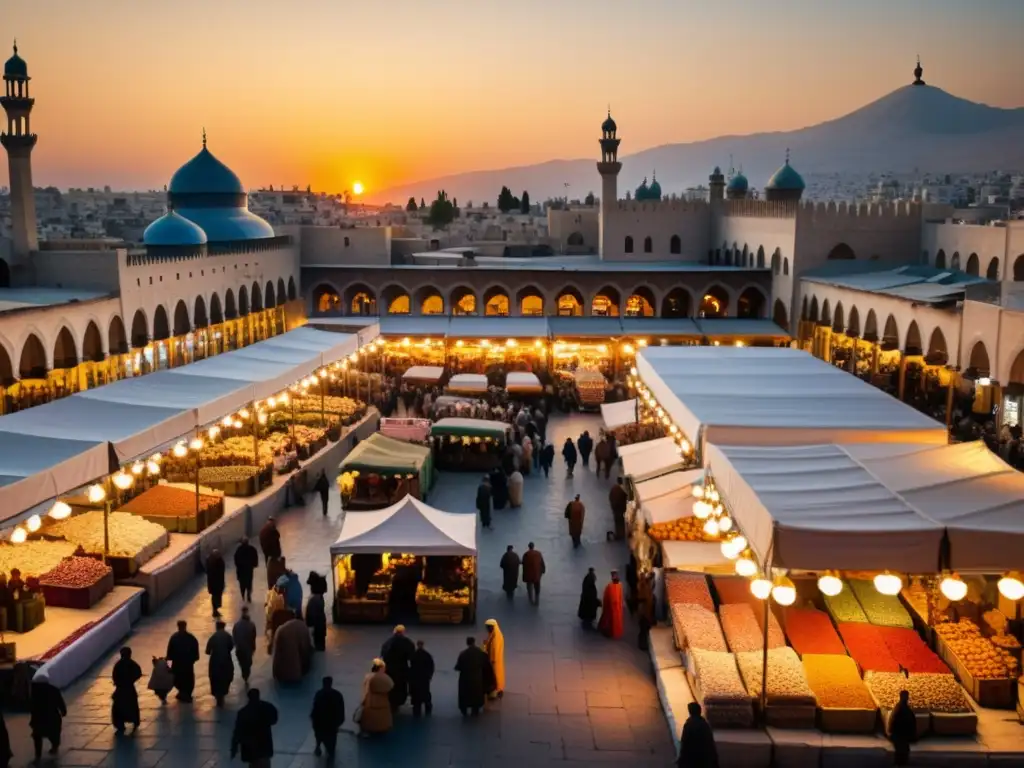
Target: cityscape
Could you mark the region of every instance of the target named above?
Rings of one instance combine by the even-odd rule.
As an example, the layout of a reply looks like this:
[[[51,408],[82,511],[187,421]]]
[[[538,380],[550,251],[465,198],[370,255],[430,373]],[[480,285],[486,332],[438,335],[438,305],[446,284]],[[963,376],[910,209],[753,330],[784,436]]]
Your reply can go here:
[[[399,0],[389,38],[372,13],[315,2],[271,24],[280,9],[256,0],[248,18],[186,0],[179,14],[103,0],[94,12],[68,8],[50,40],[43,7],[14,13],[3,70],[0,196],[0,645],[4,666],[0,765],[283,765],[563,766],[1024,765],[1024,422],[1024,96],[998,73],[1017,70],[1024,9],[988,0],[969,11],[945,2],[851,8],[745,4],[733,49],[769,34],[794,38],[763,60],[723,56],[725,10],[642,1],[614,23],[574,0],[559,6],[424,8]],[[538,55],[552,49],[543,73],[511,60],[505,82],[465,66],[484,56]],[[89,47],[95,34],[134,36],[154,37],[131,64]],[[237,23],[219,51],[176,66],[167,58],[200,17],[191,45],[206,46]],[[974,61],[950,43],[965,33],[993,44],[991,60]],[[633,66],[603,65],[612,34],[637,51]],[[681,31],[693,44],[669,59]]]

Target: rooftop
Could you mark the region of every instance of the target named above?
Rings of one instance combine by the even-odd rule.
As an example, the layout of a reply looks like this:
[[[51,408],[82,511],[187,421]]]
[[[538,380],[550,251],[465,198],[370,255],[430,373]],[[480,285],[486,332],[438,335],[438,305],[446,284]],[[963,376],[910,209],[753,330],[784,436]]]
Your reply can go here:
[[[27,287],[23,288],[0,288],[0,312],[4,312],[32,308],[37,308],[60,305],[75,302],[85,302],[107,297],[112,294],[107,292],[72,289],[37,287]]]
[[[955,270],[946,270],[923,265],[898,267],[894,269],[864,272],[851,272],[848,266],[842,273],[838,273],[838,264],[811,271],[802,277],[805,281],[894,297],[923,303],[936,304],[963,299],[966,289],[970,286],[987,284],[995,286],[996,282]]]
[[[495,270],[518,271],[595,272],[746,272],[756,271],[768,272],[769,268],[758,268],[711,265],[700,262],[686,262],[672,261],[656,262],[602,261],[598,255],[541,257],[521,259],[487,256],[476,256],[472,264],[466,264],[464,252],[472,252],[472,248],[465,249],[415,253],[411,256],[415,259],[421,259],[426,263],[386,265],[388,269],[409,270]],[[303,268],[317,268],[374,269],[381,268],[381,264],[303,264]]]

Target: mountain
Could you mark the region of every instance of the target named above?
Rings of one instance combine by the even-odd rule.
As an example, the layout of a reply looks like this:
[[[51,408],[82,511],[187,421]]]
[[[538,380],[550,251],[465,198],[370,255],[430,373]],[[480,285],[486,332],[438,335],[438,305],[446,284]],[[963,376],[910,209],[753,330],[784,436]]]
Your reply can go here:
[[[911,173],[915,170],[950,173],[1024,169],[1024,108],[1007,109],[997,108],[956,97],[936,87],[908,85],[840,118],[792,131],[721,137],[697,142],[664,145],[624,156],[619,182],[620,197],[654,171],[666,195],[705,182],[715,164],[725,168],[731,155],[742,166],[753,188],[761,188],[783,161],[787,147],[791,151],[792,165],[805,175],[881,172]],[[551,161],[533,165],[456,174],[395,187],[374,196],[379,201],[403,202],[410,197],[432,199],[441,188],[462,201],[495,201],[503,184],[517,193],[526,188],[534,201],[561,195],[582,199],[588,191],[600,194],[600,179],[596,170],[596,123],[594,158]],[[628,125],[622,132],[628,143]]]

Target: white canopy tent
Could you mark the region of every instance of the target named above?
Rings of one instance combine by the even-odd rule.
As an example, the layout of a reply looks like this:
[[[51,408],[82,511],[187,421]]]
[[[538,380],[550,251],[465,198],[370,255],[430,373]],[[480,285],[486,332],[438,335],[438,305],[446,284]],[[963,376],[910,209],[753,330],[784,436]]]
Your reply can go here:
[[[669,437],[663,437],[618,447],[618,455],[623,461],[627,457],[650,450],[657,447],[666,447],[670,448],[675,445],[675,441]]]
[[[693,504],[696,499],[692,495],[692,483],[660,496],[653,497],[642,503],[641,511],[646,521],[652,525],[676,520],[681,518],[693,516]],[[672,482],[677,482],[680,478],[675,478]],[[696,477],[697,482],[702,478]]]
[[[332,555],[367,554],[394,552],[417,555],[472,556],[477,555],[475,515],[444,512],[408,495],[404,499],[385,509],[346,514],[338,540],[330,547]]]
[[[446,389],[453,392],[476,393],[482,394],[488,392],[488,384],[487,377],[482,374],[456,374],[450,378]]]
[[[725,445],[804,445],[830,443],[842,444],[887,442],[940,445],[948,443],[946,427],[874,387],[802,351],[785,348],[687,347],[647,347],[637,355],[636,367],[644,383],[690,441],[701,450],[710,443]]]
[[[636,500],[640,503],[641,507],[655,500],[680,491],[691,492],[692,486],[696,483],[701,482],[704,475],[704,469],[696,469],[685,471],[677,471],[637,483],[634,486]]]
[[[431,366],[417,365],[409,368],[403,375],[403,379],[436,382],[440,380],[445,372],[443,366]]]
[[[613,430],[620,427],[637,423],[637,401],[635,398],[629,400],[612,403],[601,403],[601,410],[602,418],[606,430]]]
[[[506,390],[511,393],[532,394],[537,394],[542,392],[543,388],[539,379],[535,374],[528,372],[509,372],[506,377]]]
[[[686,465],[679,447],[670,437],[667,444],[660,439],[645,442],[638,444],[650,446],[645,450],[632,452],[621,458],[623,475],[632,479],[636,483],[674,471],[684,469]]]
[[[663,541],[661,545],[664,567],[670,569],[676,569],[702,572],[710,570],[725,570],[732,573],[732,561],[722,554],[719,543],[697,542]]]

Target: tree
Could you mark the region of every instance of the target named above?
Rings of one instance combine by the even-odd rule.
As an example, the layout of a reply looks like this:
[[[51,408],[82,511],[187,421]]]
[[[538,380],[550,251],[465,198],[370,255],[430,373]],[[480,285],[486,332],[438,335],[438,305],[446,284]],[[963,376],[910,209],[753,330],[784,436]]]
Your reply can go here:
[[[419,204],[419,210],[424,210],[426,209],[426,205],[424,200],[425,199],[421,197]]]
[[[408,212],[416,212],[418,208],[417,204],[414,197],[410,197],[407,203],[405,210]]]
[[[519,204],[507,186],[503,186],[499,194],[497,202],[500,213],[507,213],[514,209],[519,207]]]
[[[530,200],[529,195],[527,190],[522,193],[520,212],[523,214],[529,214],[531,209]]]
[[[455,217],[455,208],[452,202],[448,198],[445,190],[439,190],[437,198],[431,204],[427,220],[434,230],[445,228],[452,222]]]
[[[586,196],[584,201],[585,205],[590,206],[595,205],[595,197],[593,192],[589,192]]]

